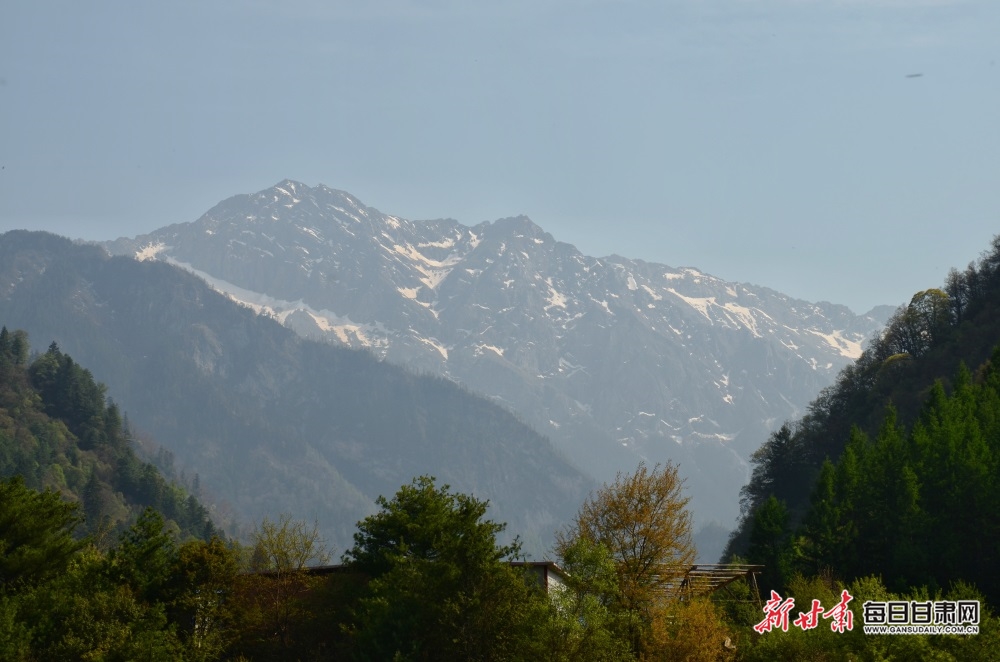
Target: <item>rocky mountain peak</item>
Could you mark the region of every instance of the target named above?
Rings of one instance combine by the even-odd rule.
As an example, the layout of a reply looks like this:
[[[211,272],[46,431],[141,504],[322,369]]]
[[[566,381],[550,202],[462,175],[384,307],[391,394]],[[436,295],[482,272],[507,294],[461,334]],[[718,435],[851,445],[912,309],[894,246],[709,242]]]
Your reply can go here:
[[[573,461],[603,481],[619,470],[632,470],[638,461],[676,460],[685,465],[697,517],[729,525],[736,516],[739,486],[747,479],[747,459],[776,425],[800,414],[813,396],[859,353],[866,335],[879,328],[879,320],[854,314],[845,307],[796,300],[770,289],[722,280],[692,267],[679,268],[617,256],[593,258],[554,238],[525,215],[467,227],[453,220],[416,222],[385,214],[338,190],[286,181],[256,195],[231,197],[194,223],[171,227],[110,247],[114,252],[136,254],[148,246],[160,246],[154,257],[185,266],[234,299],[278,319],[305,336],[368,350],[383,359],[452,379],[499,402],[553,440]]]

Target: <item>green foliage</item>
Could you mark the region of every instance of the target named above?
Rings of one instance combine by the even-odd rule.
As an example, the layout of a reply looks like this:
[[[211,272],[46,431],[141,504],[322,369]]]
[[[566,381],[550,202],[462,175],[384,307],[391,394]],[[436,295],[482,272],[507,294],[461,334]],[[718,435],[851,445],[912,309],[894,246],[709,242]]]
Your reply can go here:
[[[5,549],[18,551],[3,558],[10,563],[19,558],[45,558],[45,563],[10,577],[0,593],[0,659],[189,660],[246,659],[311,659],[333,654],[360,659],[525,660],[630,659],[627,648],[601,620],[611,618],[604,602],[617,583],[606,550],[579,550],[569,557],[580,578],[573,594],[584,599],[573,602],[549,602],[533,574],[508,562],[518,546],[496,544],[503,525],[484,519],[486,503],[436,486],[431,478],[421,478],[402,488],[395,499],[382,501],[383,510],[359,525],[358,546],[346,556],[372,562],[370,573],[349,562],[346,568],[312,574],[305,564],[327,559],[315,530],[287,518],[259,525],[253,546],[244,553],[219,540],[178,542],[178,530],[150,508],[105,551],[74,542],[63,522],[75,509],[52,492],[38,493],[17,480],[1,483],[4,508],[24,516],[24,505],[57,504],[64,519],[45,517],[45,507],[36,514],[37,522],[19,516],[16,521],[22,529],[48,528],[52,536],[35,535]],[[52,539],[72,542],[72,548],[62,549]]]
[[[865,636],[858,631],[829,640],[798,631],[760,635],[744,631],[739,635],[744,659],[939,659],[944,660],[993,659],[997,644],[996,620],[987,607],[1000,599],[1000,574],[996,570],[1000,526],[995,515],[1000,505],[1000,349],[992,349],[1000,332],[1000,237],[996,237],[988,254],[962,274],[952,269],[944,290],[922,290],[891,319],[884,333],[812,404],[806,417],[776,434],[756,456],[752,481],[744,490],[742,529],[730,540],[730,552],[754,546],[758,553],[775,549],[786,534],[795,548],[790,566],[773,553],[771,563],[786,579],[774,581],[798,601],[834,581],[816,576],[845,579],[857,605],[868,599],[913,599],[974,592],[965,581],[975,585],[985,609],[978,636]],[[789,466],[811,477],[810,497],[800,483],[788,489]],[[774,495],[782,495],[789,501],[787,527],[774,505]],[[789,579],[789,572],[801,571],[813,579]],[[973,373],[965,364],[982,366]]]
[[[938,599],[963,595],[980,600],[984,608],[978,636],[865,636],[859,631],[837,635],[796,630],[758,635],[744,630],[740,637],[747,659],[869,659],[988,660],[995,656],[998,623],[988,608],[1000,597],[1000,577],[995,568],[1000,530],[995,514],[1000,500],[1000,384],[1000,350],[975,376],[961,366],[952,379],[950,394],[941,381],[930,388],[914,425],[908,430],[899,423],[895,409],[887,406],[883,422],[873,439],[855,427],[838,462],[826,462],[821,468],[807,513],[795,539],[803,555],[789,567],[809,573],[810,579],[799,577],[774,582],[781,596],[793,595],[799,608],[817,596],[826,605],[831,596],[820,595],[825,585],[835,594],[842,586],[828,577],[845,579],[858,607],[867,599]],[[788,534],[787,517],[773,497],[754,513],[752,536],[758,559],[789,572],[777,553],[767,562],[763,553],[781,548],[773,543]]]
[[[166,612],[171,623],[176,624],[178,636],[189,658],[193,660],[216,660],[236,640],[239,623],[235,592],[240,567],[238,550],[214,536],[210,541],[192,540],[181,545],[172,559],[164,592],[168,598]]]
[[[741,578],[726,585],[713,593],[710,597],[720,611],[722,619],[735,630],[737,637],[740,632],[749,632],[749,628],[760,621],[762,615],[759,588],[755,581],[749,581],[745,578]],[[738,557],[733,560],[734,563],[745,563],[744,559]]]
[[[615,583],[613,590],[605,585],[599,588],[591,581],[576,588],[579,603],[586,607],[589,595],[597,595],[609,612],[608,617],[601,620],[599,632],[613,644],[623,640],[634,657],[662,656],[661,648],[672,635],[664,620],[676,617],[664,615],[676,606],[663,597],[670,585],[678,580],[694,561],[695,551],[691,535],[691,521],[677,465],[656,466],[650,469],[641,463],[633,474],[618,474],[614,483],[605,485],[585,501],[571,525],[556,535],[556,553],[563,564],[582,567],[584,578],[602,579],[607,584],[603,563],[594,565],[605,553],[613,565]]]
[[[105,387],[94,381],[90,372],[77,364],[54,343],[29,364],[27,335],[22,330],[9,334],[4,327],[0,332],[0,477],[21,475],[28,487],[39,489],[48,487],[80,505],[83,516],[79,529],[88,534],[120,532],[139,516],[145,507],[153,507],[178,526],[184,535],[208,539],[216,532],[204,506],[178,485],[168,483],[153,465],[139,460],[133,448],[134,442],[117,405],[105,399]]]
[[[855,364],[844,370],[837,384],[823,392],[803,419],[782,429],[756,454],[753,477],[743,493],[743,523],[730,542],[730,552],[750,549],[753,533],[766,523],[771,496],[788,499],[789,536],[796,548],[791,569],[814,574],[828,571],[847,580],[879,574],[890,590],[902,592],[921,585],[935,591],[961,580],[974,582],[992,603],[1000,598],[1000,576],[995,569],[1000,528],[995,515],[1000,502],[1000,353],[991,348],[999,334],[1000,236],[982,260],[962,274],[951,272],[945,290],[923,290],[901,309]],[[790,479],[795,472],[810,477],[808,491]],[[773,555],[775,570],[787,577],[789,568]],[[974,373],[966,368],[966,362],[982,366]]]
[[[79,521],[76,505],[64,502],[54,491],[38,492],[26,487],[21,476],[0,482],[0,592],[19,590],[24,586],[37,583],[62,572],[82,543],[73,538],[73,531]]]
[[[796,561],[796,553],[787,509],[784,503],[772,496],[754,514],[748,557],[749,563],[765,565],[764,569],[759,578],[760,588],[766,596],[773,590],[778,590],[784,587],[787,581],[791,578]]]
[[[16,597],[0,593],[0,659],[9,660],[28,660],[31,656],[31,635],[29,625],[20,616],[19,612],[20,602]]]
[[[61,574],[35,586],[17,596],[18,620],[28,631],[29,659],[100,659],[117,660],[140,659],[162,660],[181,659],[179,643],[165,615],[165,605],[161,602],[144,600],[131,585],[114,581],[109,559],[93,547],[81,550]]]
[[[503,561],[518,553],[518,542],[500,546],[495,539],[505,526],[484,518],[488,504],[468,495],[451,493],[448,486],[437,487],[433,478],[423,476],[402,487],[391,500],[379,497],[380,511],[359,523],[354,546],[343,556],[348,568],[372,578],[359,602],[351,629],[359,659],[430,659],[499,660],[531,658],[532,631],[539,622],[538,615],[547,611],[547,603],[531,578]]]
[[[310,598],[320,584],[319,578],[307,572],[308,566],[325,564],[330,557],[316,527],[284,515],[276,522],[266,519],[255,529],[245,565],[246,571],[236,584],[243,610],[240,616],[242,625],[237,647],[240,651],[252,657],[283,658],[303,656],[314,647],[312,639],[318,614]]]
[[[177,548],[175,535],[169,532],[160,516],[150,509],[129,529],[121,535],[117,544],[106,554],[94,547],[74,544],[72,557],[47,566],[45,573],[36,573],[33,581],[21,581],[0,594],[0,659],[200,660],[219,659],[234,636],[235,623],[231,598],[236,577],[237,553],[216,539],[208,543],[193,540]],[[35,537],[25,542],[25,546],[49,549],[48,541]],[[37,493],[22,487],[29,497],[54,498],[53,493]],[[68,539],[68,533],[60,529],[59,536]]]
[[[809,452],[791,426],[785,424],[769,436],[766,442],[752,455],[751,459],[755,466],[753,478],[743,492],[741,503],[742,511],[747,514],[773,496],[786,504],[811,483],[814,473],[810,465]]]
[[[555,609],[548,628],[547,659],[571,661],[584,660],[634,660],[629,639],[630,625],[627,620],[635,617],[617,608],[620,603],[619,588],[616,563],[609,549],[601,543],[596,543],[584,538],[576,538],[566,547],[561,556],[561,565],[568,575],[565,588],[554,592],[551,598]]]
[[[54,341],[46,353],[37,358],[29,367],[29,377],[41,396],[46,413],[52,418],[63,420],[67,426],[80,440],[82,448],[89,449],[109,442],[105,421],[105,387],[94,380],[90,372],[75,363],[71,357],[62,353]]]
[[[873,574],[881,574],[892,590],[902,591],[911,586],[944,587],[957,580],[976,581],[992,602],[1000,598],[1000,581],[993,565],[1000,533],[994,512],[1000,501],[1000,438],[987,430],[994,430],[1000,413],[1000,397],[991,362],[979,384],[971,382],[971,375],[963,368],[953,377],[954,389],[949,396],[940,382],[934,385],[914,427],[909,432],[898,424],[894,409],[888,407],[884,423],[873,442],[856,430],[838,464],[825,466],[816,487],[803,532],[813,569],[829,568],[847,579]]]
[[[148,508],[133,525],[121,535],[118,545],[110,552],[108,559],[108,571],[110,580],[117,585],[127,585],[139,597],[149,602],[154,602],[163,598],[163,592],[176,551],[175,538],[165,530],[164,520],[159,513]]]
[[[105,399],[105,388],[55,345],[29,363],[27,334],[20,330],[11,334],[0,328],[0,476],[14,476],[0,482],[0,643],[0,659],[68,659],[147,660],[206,659],[206,651],[222,651],[217,632],[224,628],[207,629],[207,624],[227,622],[207,608],[218,600],[205,602],[201,586],[182,582],[194,560],[181,565],[176,542],[180,528],[187,536],[209,535],[215,531],[203,506],[177,486],[168,484],[153,466],[136,458],[130,433],[116,404]],[[88,545],[90,538],[112,549],[107,554]],[[188,619],[200,614],[200,626],[195,630]],[[170,519],[166,520],[149,505],[162,509]],[[77,539],[78,528],[93,537]]]
[[[739,638],[740,658],[747,661],[852,659],[852,652],[857,650],[857,642],[851,637],[851,633],[838,633],[831,630],[828,621],[821,619],[816,628],[805,630],[791,623],[803,612],[808,612],[815,599],[827,610],[839,602],[842,586],[825,578],[818,577],[804,578],[797,575],[781,593],[782,598],[793,597],[796,605],[789,615],[789,627],[787,632],[777,628],[759,635],[747,627],[743,628]],[[861,612],[857,609],[858,601],[856,596],[850,605],[856,614]],[[763,613],[758,610],[757,623],[763,618]],[[858,620],[853,627],[861,629]]]
[[[519,550],[517,542],[502,546],[497,545],[496,536],[504,531],[505,525],[484,519],[488,503],[468,495],[450,492],[449,486],[437,487],[433,477],[421,476],[399,489],[391,501],[380,495],[376,502],[382,511],[359,522],[352,549],[345,554],[344,560],[353,567],[372,576],[378,576],[398,565],[400,559],[431,561],[440,560],[451,562],[458,566],[467,561],[495,561],[516,556]]]
[[[777,432],[753,458],[755,466],[750,481],[742,493],[740,526],[731,539],[726,555],[746,553],[753,513],[773,494],[786,502],[793,527],[800,524],[809,509],[815,479],[826,459],[838,460],[844,452],[854,426],[872,438],[878,436],[887,404],[895,407],[899,424],[911,427],[917,424],[926,398],[937,380],[944,380],[945,388],[962,365],[980,366],[990,357],[1000,332],[1000,234],[977,263],[970,264],[964,272],[951,270],[942,289],[933,288],[917,292],[908,304],[897,311],[879,337],[873,339],[857,361],[843,370],[834,385],[824,390],[810,405],[806,416],[794,423],[786,424],[789,433]],[[900,466],[894,469],[899,477],[905,469]],[[907,489],[922,489],[918,481]],[[918,476],[922,473],[915,466],[909,469]],[[980,410],[980,416],[993,414]]]
[[[862,577],[846,585],[825,575],[808,577],[798,576],[792,579],[781,596],[794,598],[794,607],[789,614],[790,625],[787,632],[777,629],[761,634],[754,632],[749,624],[737,627],[736,637],[739,659],[748,661],[797,660],[879,660],[892,661],[927,660],[958,661],[995,659],[1000,623],[983,601],[980,622],[980,633],[976,635],[877,635],[864,633],[861,617],[864,601],[964,599],[984,599],[975,590],[964,584],[957,584],[946,593],[930,593],[925,589],[918,588],[899,593],[888,590],[880,578],[873,576]],[[844,588],[853,598],[849,605],[854,614],[853,629],[846,632],[833,632],[827,620],[821,620],[817,628],[806,630],[791,624],[801,613],[808,612],[813,600],[818,600],[826,610],[837,604]],[[763,613],[758,611],[757,620],[762,619]]]

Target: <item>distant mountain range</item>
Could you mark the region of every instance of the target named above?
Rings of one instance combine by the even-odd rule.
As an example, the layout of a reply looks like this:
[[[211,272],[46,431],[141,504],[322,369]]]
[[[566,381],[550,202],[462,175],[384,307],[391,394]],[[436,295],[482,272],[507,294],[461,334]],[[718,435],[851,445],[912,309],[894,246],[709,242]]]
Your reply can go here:
[[[431,474],[454,489],[491,501],[490,517],[509,523],[508,533],[521,535],[535,559],[543,556],[555,531],[575,512],[594,484],[548,441],[504,409],[441,377],[419,376],[363,352],[304,339],[274,321],[224,297],[197,278],[167,264],[110,256],[98,246],[78,245],[50,234],[15,231],[0,236],[0,324],[27,331],[35,348],[54,341],[100,379],[136,434],[151,437],[174,455],[180,468],[198,476],[202,494],[221,523],[237,518],[244,533],[264,516],[276,517],[283,513],[318,523],[328,543],[338,552],[350,544],[356,521],[373,511],[377,495],[390,495],[416,475]]]
[[[737,516],[739,487],[748,479],[747,458],[782,421],[799,416],[809,401],[861,352],[863,340],[880,327],[894,309],[886,306],[858,316],[844,306],[796,300],[766,288],[721,280],[692,268],[676,268],[615,256],[592,258],[557,240],[523,215],[468,227],[453,220],[411,221],[377,211],[345,192],[286,180],[265,191],[226,199],[195,222],[169,226],[146,235],[105,244],[112,253],[168,262],[193,272],[231,298],[307,337],[367,350],[380,359],[425,374],[440,375],[491,398],[549,437],[570,461],[601,481],[640,462],[679,461],[690,491],[696,521],[731,526]]]

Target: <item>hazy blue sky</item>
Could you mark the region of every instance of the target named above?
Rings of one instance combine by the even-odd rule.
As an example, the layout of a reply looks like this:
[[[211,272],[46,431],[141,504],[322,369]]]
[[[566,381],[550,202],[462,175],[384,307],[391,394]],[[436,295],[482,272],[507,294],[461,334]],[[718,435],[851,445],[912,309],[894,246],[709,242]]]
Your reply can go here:
[[[727,279],[759,283],[805,299],[841,302],[861,312],[878,303],[903,304],[916,289],[941,285],[947,269],[975,259],[1000,229],[1000,4],[995,0],[624,0],[363,1],[35,2],[13,0],[0,6],[0,230],[25,227],[96,239],[139,234],[170,223],[194,220],[222,198],[271,186],[285,177],[347,190],[381,211],[415,219],[449,216],[468,224],[524,213],[555,236],[594,256],[615,253],[678,266],[693,266]]]

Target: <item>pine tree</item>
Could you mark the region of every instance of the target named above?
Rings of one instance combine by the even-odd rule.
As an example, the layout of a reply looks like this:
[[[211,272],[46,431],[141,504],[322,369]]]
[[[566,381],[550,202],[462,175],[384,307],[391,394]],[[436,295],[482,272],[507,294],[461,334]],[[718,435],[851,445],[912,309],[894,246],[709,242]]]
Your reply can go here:
[[[759,585],[763,595],[768,595],[771,590],[781,591],[794,574],[796,555],[788,510],[785,504],[772,495],[753,515],[748,556],[748,560],[752,563],[765,565],[759,579]]]
[[[353,631],[362,659],[440,659],[493,660],[529,658],[522,650],[531,643],[531,630],[541,624],[536,612],[548,609],[541,591],[505,561],[519,553],[518,542],[501,546],[496,539],[506,526],[484,518],[488,503],[437,485],[432,477],[423,476],[402,487],[391,500],[378,498],[379,512],[360,521],[353,546],[343,557],[348,567],[372,577],[355,613]]]
[[[57,493],[51,491],[39,492],[27,488],[20,475],[0,483],[0,590],[15,590],[24,585],[30,585],[63,572],[71,558],[85,543],[74,538],[73,531],[80,522],[76,505],[63,501]]]

